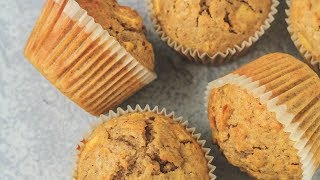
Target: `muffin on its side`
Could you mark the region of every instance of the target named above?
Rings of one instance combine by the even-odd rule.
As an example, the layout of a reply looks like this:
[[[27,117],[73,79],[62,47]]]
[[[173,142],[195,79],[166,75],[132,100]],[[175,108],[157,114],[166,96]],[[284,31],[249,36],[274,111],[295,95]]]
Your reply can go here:
[[[265,105],[260,104],[258,100],[245,91],[234,85],[228,84],[216,89],[212,90],[210,97],[208,111],[213,134],[213,138],[219,145],[229,162],[247,172],[251,175],[259,179],[275,179],[276,177],[280,179],[301,179],[302,173],[300,159],[297,154],[298,151],[293,147],[294,142],[289,140],[289,133],[283,132],[283,125],[277,121],[274,113],[268,111]]]
[[[143,33],[142,22],[142,18],[132,9],[118,5],[115,0],[94,0],[90,1],[78,0],[48,0],[45,5],[32,32],[25,48],[25,55],[36,68],[56,87],[64,94],[84,109],[94,115],[99,115],[117,106],[137,91],[156,78],[154,71],[154,56],[152,47]]]
[[[262,1],[258,0],[254,0],[242,1],[238,0],[234,1],[227,1],[213,0],[209,1],[199,0],[188,1],[160,0],[151,0],[150,3],[151,18],[153,19],[157,31],[163,40],[167,41],[168,44],[176,50],[186,55],[188,50],[191,57],[198,53],[199,58],[205,63],[214,62],[213,58],[219,54],[225,53],[225,56],[234,54],[238,51],[243,51],[245,46],[248,47],[259,38],[270,25],[273,20],[273,15],[277,12],[275,8],[278,4],[278,1],[266,0]],[[205,54],[210,59],[204,59]]]
[[[210,83],[208,87],[206,102],[207,106],[208,116],[212,130],[213,139],[220,147],[229,162],[258,179],[303,179],[310,179],[319,166],[320,162],[320,110],[320,81],[318,76],[305,64],[288,55],[279,53],[266,55],[226,76]]]
[[[320,44],[320,1],[316,0],[287,0],[287,3],[290,9],[286,11],[288,16],[287,22],[289,26],[288,25],[288,30],[294,43],[297,47],[301,54],[305,59],[313,68],[320,75],[320,48],[319,50]]]
[[[79,147],[78,160],[74,177],[78,179],[146,179],[209,179],[210,170],[208,164],[204,151],[195,138],[179,123],[174,121],[172,118],[152,112],[131,112],[117,117],[115,117],[97,126],[89,136],[83,141],[83,145]]]
[[[95,0],[91,1],[85,0],[76,0],[82,8],[86,10],[90,16],[94,18],[96,22],[100,24],[104,29],[108,31],[110,35],[116,38],[123,47],[130,53],[143,65],[150,70],[154,70],[154,55],[152,46],[147,40],[143,31],[143,24],[142,19],[136,11],[128,7],[119,5],[116,0]]]

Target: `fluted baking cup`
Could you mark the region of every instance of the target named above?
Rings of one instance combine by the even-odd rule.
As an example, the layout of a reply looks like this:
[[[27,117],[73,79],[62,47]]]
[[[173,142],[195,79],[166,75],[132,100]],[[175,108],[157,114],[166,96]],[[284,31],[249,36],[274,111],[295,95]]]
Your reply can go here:
[[[139,63],[125,48],[121,46],[117,40],[113,37],[89,16],[85,10],[81,8],[75,0],[47,0],[45,5],[32,32],[25,48],[25,55],[36,68],[56,87],[64,94],[84,109],[94,115],[99,115],[117,106],[137,91],[156,78],[156,74]]]
[[[319,78],[308,66],[288,55],[279,53],[264,56],[253,62],[227,75],[208,84],[206,93],[205,102],[206,107],[208,106],[209,98],[211,90],[229,84],[236,85],[245,90],[256,98],[260,100],[260,103],[266,105],[268,110],[276,114],[276,118],[284,127],[284,131],[290,133],[289,139],[295,142],[294,146],[298,151],[298,155],[301,161],[303,173],[303,180],[310,180],[319,166],[320,162],[320,110],[320,82]]]
[[[289,9],[285,9],[287,10],[285,11],[287,16],[286,21],[288,25],[287,29],[289,33],[291,36],[291,38],[298,50],[310,67],[315,70],[318,75],[320,75],[320,59],[319,59],[315,56],[302,45],[299,39],[298,33],[297,35],[295,32],[293,26],[290,19],[290,14],[291,0],[286,0],[287,6],[288,4]]]
[[[202,52],[197,49],[192,49],[184,46],[178,42],[172,39],[164,32],[153,11],[153,7],[152,0],[146,0],[148,11],[150,17],[156,32],[160,37],[162,41],[166,42],[169,46],[179,53],[186,56],[190,60],[194,62],[206,64],[221,64],[229,61],[246,53],[249,48],[256,42],[257,42],[262,35],[265,34],[265,31],[270,28],[271,24],[274,20],[274,15],[278,12],[276,7],[280,4],[278,0],[272,0],[272,4],[267,18],[259,29],[259,30],[255,32],[253,36],[251,36],[245,41],[240,44],[235,45],[232,47],[227,48],[227,50],[223,52],[218,52],[212,55],[207,54],[206,52]]]
[[[188,121],[184,121],[182,117],[175,117],[175,116],[174,112],[170,112],[169,114],[165,108],[160,109],[157,105],[153,109],[152,107],[151,109],[149,105],[147,105],[143,108],[142,109],[140,105],[136,105],[133,109],[131,106],[127,106],[126,110],[119,108],[118,107],[116,111],[109,111],[108,115],[101,115],[100,118],[95,121],[92,122],[91,125],[90,131],[85,133],[83,137],[77,141],[79,142],[75,155],[75,170],[73,176],[75,178],[76,178],[76,174],[75,174],[77,166],[78,157],[81,150],[84,146],[85,141],[96,127],[107,121],[112,119],[129,113],[140,112],[151,112],[156,113],[156,114],[165,116],[171,119],[175,122],[177,122],[181,124],[181,126],[185,127],[186,131],[190,133],[195,140],[197,140],[198,143],[202,149],[205,155],[209,172],[209,175],[210,179],[216,179],[216,177],[213,173],[214,169],[215,171],[215,166],[212,165],[213,158],[214,157],[209,155],[210,149],[205,147],[204,148],[206,140],[201,140],[201,134],[195,132],[195,128],[189,128],[188,125]]]

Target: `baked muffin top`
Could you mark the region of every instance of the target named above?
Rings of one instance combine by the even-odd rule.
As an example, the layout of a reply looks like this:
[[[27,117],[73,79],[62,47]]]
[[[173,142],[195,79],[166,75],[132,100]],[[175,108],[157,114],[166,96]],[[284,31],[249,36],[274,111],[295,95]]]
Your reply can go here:
[[[213,138],[219,145],[229,162],[258,179],[302,179],[302,165],[299,158],[297,149],[294,148],[294,142],[288,138],[290,134],[284,131],[284,126],[277,120],[274,112],[268,111],[266,105],[260,103],[259,99],[254,97],[246,91],[235,85],[228,84],[218,88],[213,89],[210,94],[208,106],[208,111],[210,123],[212,130]]]
[[[301,45],[320,61],[320,5],[320,1],[318,0],[291,0],[290,15],[289,19],[290,19],[293,30],[297,35]]]
[[[154,70],[154,55],[152,46],[147,40],[145,34],[144,36],[142,18],[138,14],[138,13],[131,8],[119,5],[116,0],[76,0],[82,8],[86,10],[90,16],[92,16],[96,22],[100,24],[104,29],[108,31],[111,36],[115,37],[124,48],[138,61],[149,70]]]
[[[187,1],[183,0],[152,0],[153,8],[153,13],[165,34],[172,39],[185,47],[198,50],[203,53],[205,52],[210,55],[213,55],[218,52],[225,52],[228,48],[232,48],[236,45],[240,45],[243,41],[248,40],[250,36],[253,36],[255,32],[259,30],[261,26],[267,18],[271,8],[271,0],[218,0],[191,0]]]
[[[145,113],[131,113],[113,119],[98,126],[84,142],[84,146],[80,147],[79,159],[75,176],[79,179],[134,179],[138,178],[143,179],[168,179],[209,179],[209,172],[204,153],[197,142],[185,129],[182,125],[167,117],[153,113],[149,112]]]

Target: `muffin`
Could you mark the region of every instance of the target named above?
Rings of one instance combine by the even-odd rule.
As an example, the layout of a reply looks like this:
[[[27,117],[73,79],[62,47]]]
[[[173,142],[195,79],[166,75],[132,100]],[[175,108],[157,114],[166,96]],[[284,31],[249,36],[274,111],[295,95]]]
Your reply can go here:
[[[131,8],[118,5],[115,0],[94,0],[90,1],[78,0],[48,0],[45,5],[31,34],[24,51],[26,57],[48,80],[64,94],[84,109],[94,115],[98,115],[117,106],[137,91],[156,78],[154,71],[154,56],[152,46],[147,40],[143,32],[142,18]]]
[[[222,1],[218,0],[204,1],[197,0],[189,1],[176,1],[150,0],[149,6],[151,13],[151,17],[154,23],[155,27],[161,38],[177,51],[189,57],[195,58],[195,60],[204,63],[219,63],[251,46],[253,42],[257,41],[262,34],[269,28],[271,22],[274,20],[273,15],[277,12],[276,7],[279,3],[277,1],[267,0],[262,1],[258,0],[237,1]]]
[[[320,48],[319,50],[320,42],[320,2],[317,0],[287,0],[287,3],[290,9],[286,11],[288,16],[287,20],[288,26],[288,30],[294,43],[302,55],[310,66],[320,75]]]
[[[319,166],[320,162],[320,90],[320,81],[318,76],[305,64],[286,54],[276,53],[264,56],[254,61],[226,76],[209,83],[207,90],[207,94],[206,101],[208,116],[212,130],[213,141],[218,144],[221,150],[230,163],[238,167],[255,178],[260,179],[310,179]]]
[[[162,109],[160,113],[156,107],[153,111],[147,106],[143,111],[138,105],[135,110],[130,109],[127,111],[119,110],[116,116],[105,117],[101,116],[101,123],[82,141],[82,145],[78,147],[78,159],[74,176],[77,179],[169,179],[214,179],[214,175],[212,174],[213,168],[210,164],[212,157],[208,156],[209,149],[203,148],[204,142],[199,140],[200,135],[193,135],[194,129],[189,129],[183,124],[173,117],[172,113],[167,116]]]

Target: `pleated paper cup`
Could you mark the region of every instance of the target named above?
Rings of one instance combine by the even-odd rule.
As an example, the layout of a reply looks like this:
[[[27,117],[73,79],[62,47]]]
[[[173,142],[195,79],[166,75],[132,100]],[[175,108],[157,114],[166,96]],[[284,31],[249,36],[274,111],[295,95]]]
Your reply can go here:
[[[320,87],[320,79],[308,66],[289,55],[277,53],[264,56],[253,62],[227,75],[208,84],[205,99],[205,105],[208,107],[210,93],[213,89],[221,87],[227,84],[236,85],[249,93],[260,101],[260,103],[266,105],[268,111],[275,113],[277,119],[284,127],[284,131],[290,134],[289,139],[295,142],[294,146],[297,150],[301,161],[303,174],[303,179],[310,180],[320,164]]]
[[[143,109],[140,105],[136,105],[133,109],[131,106],[127,106],[126,110],[119,108],[118,107],[116,111],[111,111],[106,115],[101,115],[100,118],[95,121],[91,122],[91,127],[89,132],[84,133],[84,136],[77,140],[79,141],[78,146],[74,154],[75,154],[75,162],[74,166],[75,166],[73,174],[73,178],[77,180],[77,174],[76,176],[77,168],[78,158],[82,149],[85,145],[85,143],[88,138],[94,129],[95,129],[100,125],[114,118],[116,118],[130,113],[141,112],[141,113],[146,112],[151,112],[160,115],[164,116],[171,119],[175,122],[179,123],[182,127],[184,127],[197,142],[202,149],[203,152],[207,161],[207,164],[209,176],[212,180],[216,179],[216,177],[213,173],[214,169],[215,171],[215,167],[211,164],[213,160],[213,156],[210,156],[209,154],[211,150],[210,148],[204,148],[206,141],[201,139],[201,134],[199,133],[195,133],[196,129],[188,127],[188,121],[184,121],[182,117],[175,117],[175,113],[173,112],[167,113],[167,110],[164,108],[161,109],[157,106],[151,109],[149,105],[146,105]]]
[[[291,0],[286,0],[286,2],[289,8],[285,11],[287,16],[286,21],[288,25],[287,29],[290,35],[293,42],[302,56],[303,56],[305,60],[312,69],[314,69],[319,76],[320,74],[320,59],[318,58],[305,48],[300,41],[299,38],[298,34],[294,31],[294,28],[291,22],[292,21],[290,17],[291,12],[290,11],[291,4]]]
[[[232,60],[245,54],[254,43],[258,41],[261,36],[265,34],[266,30],[270,28],[271,24],[274,20],[274,15],[278,12],[276,7],[280,4],[278,0],[272,0],[272,4],[267,18],[259,29],[259,30],[255,32],[253,36],[251,36],[240,44],[237,44],[232,47],[227,48],[225,52],[218,52],[212,55],[208,54],[197,49],[188,48],[176,41],[171,38],[165,33],[156,17],[154,13],[153,8],[152,0],[146,0],[148,12],[156,32],[158,34],[162,41],[166,42],[168,45],[180,54],[186,56],[189,60],[197,63],[208,64],[218,65]]]
[[[25,55],[34,66],[56,87],[65,95],[71,99],[85,110],[94,115],[99,115],[117,106],[140,89],[151,82],[156,78],[156,74],[142,65],[120,45],[118,41],[113,37],[89,16],[85,10],[81,8],[75,0],[47,0],[45,5],[31,34],[25,48]]]

